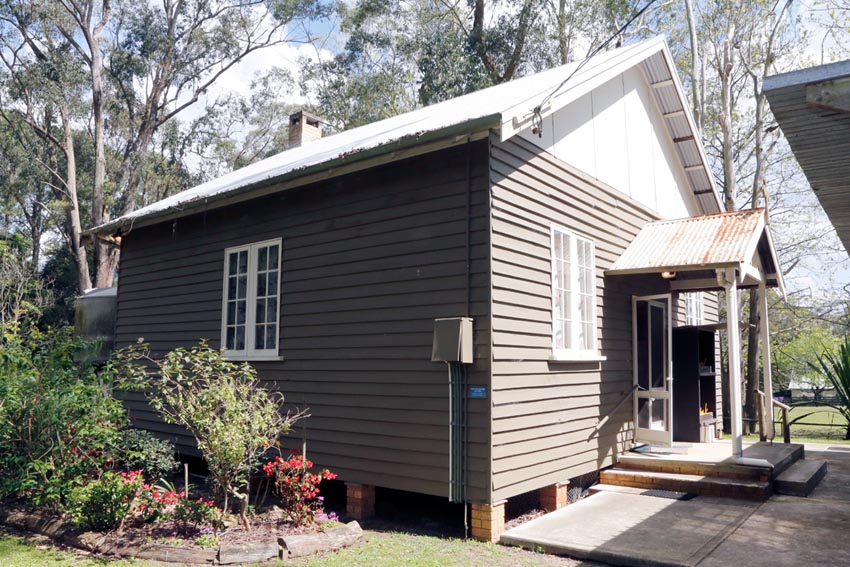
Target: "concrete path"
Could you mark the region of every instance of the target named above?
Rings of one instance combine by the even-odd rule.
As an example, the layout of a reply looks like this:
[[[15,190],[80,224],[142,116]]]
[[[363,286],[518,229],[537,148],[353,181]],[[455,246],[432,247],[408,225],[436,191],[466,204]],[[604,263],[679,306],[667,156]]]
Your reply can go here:
[[[828,460],[828,475],[808,498],[776,496],[763,503],[702,496],[685,501],[633,494],[602,492],[565,508],[519,526],[503,534],[501,542],[615,565],[673,567],[795,567],[803,565],[850,566],[850,446],[806,445],[806,459]]]

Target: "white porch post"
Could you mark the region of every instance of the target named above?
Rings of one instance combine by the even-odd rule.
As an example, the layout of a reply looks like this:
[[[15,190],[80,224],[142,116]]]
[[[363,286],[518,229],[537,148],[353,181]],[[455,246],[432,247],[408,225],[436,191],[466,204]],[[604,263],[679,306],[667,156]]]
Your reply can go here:
[[[743,454],[742,439],[742,400],[740,366],[740,352],[739,316],[736,275],[734,268],[728,268],[724,271],[717,270],[718,279],[721,280],[726,293],[727,313],[728,372],[730,387],[731,430],[733,454],[734,458],[741,458]]]
[[[763,277],[759,285],[759,305],[760,333],[762,340],[762,361],[764,382],[763,386],[765,394],[765,404],[766,437],[768,441],[773,441],[775,435],[774,422],[772,375],[769,328],[768,321],[768,305],[766,288]]]

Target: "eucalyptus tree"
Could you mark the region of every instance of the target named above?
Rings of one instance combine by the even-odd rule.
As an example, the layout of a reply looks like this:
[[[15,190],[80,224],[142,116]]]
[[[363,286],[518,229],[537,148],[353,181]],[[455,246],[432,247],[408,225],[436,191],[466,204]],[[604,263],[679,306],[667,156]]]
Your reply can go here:
[[[489,0],[359,0],[353,4],[339,3],[340,31],[348,38],[332,59],[303,62],[302,87],[317,111],[338,127],[348,128],[470,92],[585,57],[591,49],[603,42],[634,12],[637,2],[630,0]]]
[[[57,149],[60,159],[43,165],[50,173],[68,211],[67,240],[74,253],[81,288],[110,286],[118,259],[118,248],[95,238],[93,276],[89,274],[87,249],[79,243],[83,222],[97,226],[144,203],[146,192],[142,186],[151,165],[150,153],[158,143],[171,143],[172,149],[183,144],[173,139],[181,130],[165,128],[180,119],[191,106],[206,104],[206,93],[220,81],[225,73],[251,54],[273,46],[310,40],[306,25],[295,25],[321,16],[325,9],[319,0],[163,0],[159,4],[121,0],[0,0],[0,49],[4,63],[2,111],[9,124],[16,118]],[[91,148],[92,162],[86,176],[88,201],[80,202],[79,172],[73,142],[80,141]]]

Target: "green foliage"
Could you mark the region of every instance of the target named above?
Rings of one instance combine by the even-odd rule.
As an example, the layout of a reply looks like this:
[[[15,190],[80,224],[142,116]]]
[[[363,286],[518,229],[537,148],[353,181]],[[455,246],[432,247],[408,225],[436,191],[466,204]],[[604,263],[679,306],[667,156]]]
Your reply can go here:
[[[258,457],[287,432],[297,417],[282,412],[283,395],[265,390],[261,385],[255,370],[250,364],[226,361],[221,352],[210,348],[203,342],[190,349],[177,349],[170,352],[162,359],[151,361],[155,367],[151,374],[130,363],[135,355],[129,354],[124,369],[124,384],[130,387],[143,388],[147,393],[151,406],[158,411],[166,422],[184,426],[195,438],[198,448],[208,464],[211,482],[227,511],[228,495],[245,485],[249,471],[257,463]],[[142,355],[137,350],[136,361]]]
[[[102,531],[106,531],[117,527],[123,522],[129,511],[136,492],[142,483],[140,478],[128,483],[125,477],[110,471],[106,471],[98,478],[91,480],[85,485],[76,487],[69,492],[65,509],[74,523],[81,528]]]
[[[836,404],[830,404],[843,416],[847,423],[847,430],[844,439],[850,439],[850,336],[846,336],[843,342],[834,349],[827,349],[817,356],[818,366],[812,365],[833,386],[840,401]]]
[[[48,303],[49,295],[42,282],[27,263],[19,246],[15,245],[16,239],[10,237],[9,241],[0,240],[0,329],[20,321],[37,317],[40,313],[42,307]]]
[[[120,466],[126,470],[141,470],[148,479],[167,479],[178,467],[173,444],[157,437],[149,431],[131,428],[122,431],[119,447],[118,461]]]
[[[196,545],[203,549],[216,549],[219,545],[219,541],[218,537],[211,533],[203,533],[194,540]]]
[[[82,362],[76,362],[76,358],[91,348],[91,344],[73,335],[69,328],[41,331],[32,325],[11,324],[0,330],[0,434],[0,495],[21,495],[27,497],[35,504],[56,508],[72,488],[100,469],[103,464],[110,463],[120,440],[120,428],[127,424],[126,412],[121,403],[112,397],[108,376],[102,376],[81,356]]]

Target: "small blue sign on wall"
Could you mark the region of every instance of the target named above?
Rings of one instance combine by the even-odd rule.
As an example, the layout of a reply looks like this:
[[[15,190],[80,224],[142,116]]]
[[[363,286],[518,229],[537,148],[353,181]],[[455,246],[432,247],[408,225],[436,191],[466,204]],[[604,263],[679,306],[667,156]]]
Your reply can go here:
[[[469,399],[487,399],[487,390],[486,386],[469,386]]]

